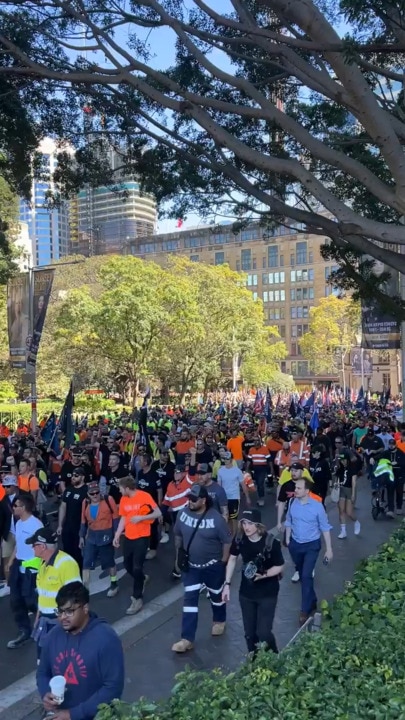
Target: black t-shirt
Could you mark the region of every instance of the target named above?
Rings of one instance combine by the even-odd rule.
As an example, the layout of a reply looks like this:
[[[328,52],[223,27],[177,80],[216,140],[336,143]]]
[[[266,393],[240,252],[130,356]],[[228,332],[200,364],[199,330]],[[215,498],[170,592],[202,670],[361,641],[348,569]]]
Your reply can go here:
[[[62,502],[66,503],[66,513],[63,528],[73,533],[79,533],[81,522],[82,503],[87,497],[87,485],[85,484],[79,488],[75,488],[71,485],[65,490],[62,496]]]
[[[314,482],[313,493],[323,495],[326,489],[331,478],[331,472],[329,464],[327,460],[323,459],[316,460],[313,458],[310,459],[309,471]]]
[[[248,456],[249,452],[250,449],[255,446],[255,441],[253,440],[247,439],[242,442],[242,451],[245,456]]]
[[[174,475],[175,465],[169,460],[165,465],[161,465],[159,461],[155,461],[152,466],[152,470],[155,471],[159,478],[160,478],[163,496],[166,494],[167,488],[169,483],[174,480]]]
[[[162,486],[161,480],[155,470],[151,466],[151,469],[146,472],[142,470],[139,471],[137,483],[138,488],[150,494],[157,504],[158,502],[158,490],[160,490]]]
[[[352,480],[356,473],[355,473],[350,465],[346,467],[339,463],[336,474],[340,484],[340,486],[347,488],[352,488]]]
[[[109,493],[115,501],[115,502],[119,503],[121,496],[121,492],[119,486],[119,481],[120,479],[128,476],[128,470],[126,470],[119,465],[117,470],[113,470],[108,467],[106,475],[107,484],[109,488]]]
[[[264,569],[267,570],[275,566],[282,566],[284,563],[280,542],[274,538],[270,553],[265,549],[266,541],[266,536],[262,536],[259,541],[253,542],[244,535],[240,541],[235,538],[232,543],[230,554],[236,556],[241,555],[243,563],[241,578],[240,594],[245,597],[255,599],[277,595],[279,590],[279,577],[277,576],[255,581],[247,579],[244,574],[244,568],[250,562],[257,564],[257,560],[259,555],[263,554],[265,558],[264,565]]]
[[[293,480],[289,480],[281,485],[278,497],[278,502],[286,502],[290,500],[294,496],[295,492],[295,483]]]
[[[79,465],[74,465],[69,459],[63,462],[59,479],[65,483],[66,487],[71,486],[71,479],[73,471]],[[84,468],[85,480],[86,483],[90,482],[93,478],[90,467],[86,465],[79,466]]]
[[[202,452],[198,453],[196,453],[196,463],[199,464],[209,464],[213,462],[213,454],[211,450],[212,449],[205,448]]]

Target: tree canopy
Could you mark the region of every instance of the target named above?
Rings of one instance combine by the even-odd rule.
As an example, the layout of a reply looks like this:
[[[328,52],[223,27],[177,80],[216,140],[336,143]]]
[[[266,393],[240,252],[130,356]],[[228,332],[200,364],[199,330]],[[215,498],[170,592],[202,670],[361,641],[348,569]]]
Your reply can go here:
[[[144,190],[155,194],[159,203],[169,202],[169,213],[184,218],[191,209],[207,216],[259,217],[265,225],[280,222],[331,238],[333,250],[351,282],[363,289],[372,276],[374,297],[382,297],[381,284],[361,259],[368,255],[404,273],[405,228],[399,220],[405,215],[405,113],[404,94],[405,14],[402,0],[250,0],[230,0],[221,4],[206,0],[132,0],[129,4],[123,0],[24,0],[16,4],[0,0],[1,32],[0,82],[7,84],[9,102],[21,108],[27,134],[32,127],[70,139],[79,149],[76,169],[82,181],[89,163],[89,140],[102,137],[123,148],[127,165],[141,175]],[[174,49],[174,61],[161,67],[153,52],[160,40]],[[80,132],[80,106],[91,112],[84,137]],[[68,189],[74,187],[74,170],[61,163]],[[4,134],[5,147],[12,145],[13,132]]]
[[[233,356],[238,356],[241,377],[248,385],[273,383],[276,389],[284,389],[290,385],[292,379],[279,371],[280,362],[287,354],[285,343],[280,339],[277,329],[265,326],[262,302],[255,300],[245,285],[244,277],[225,266],[214,266],[191,262],[184,258],[171,258],[166,267],[132,257],[103,256],[86,259],[79,257],[65,259],[56,265],[54,282],[38,358],[38,390],[40,395],[63,397],[73,375],[76,388],[98,387],[135,400],[140,387],[150,385],[167,400],[173,392],[180,400],[189,392],[205,392],[222,384],[232,385],[232,376],[227,369]]]
[[[342,370],[345,356],[356,344],[356,335],[360,330],[360,305],[349,298],[341,298],[331,295],[329,297],[321,299],[319,304],[311,309],[308,332],[304,334],[299,342],[301,351],[304,357],[310,361],[315,373],[319,374],[328,373],[338,373]]]

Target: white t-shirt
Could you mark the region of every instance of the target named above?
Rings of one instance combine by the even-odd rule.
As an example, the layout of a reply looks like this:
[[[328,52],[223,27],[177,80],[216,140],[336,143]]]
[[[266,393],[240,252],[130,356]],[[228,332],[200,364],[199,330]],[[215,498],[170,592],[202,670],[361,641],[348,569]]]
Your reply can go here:
[[[26,560],[30,560],[34,558],[35,554],[33,546],[25,544],[25,540],[32,536],[38,529],[43,527],[43,523],[33,515],[25,520],[18,520],[15,524],[16,552],[16,558],[21,561]]]
[[[240,485],[243,481],[243,475],[240,469],[236,466],[228,468],[221,466],[218,471],[218,483],[225,491],[228,500],[239,500],[241,491]]]

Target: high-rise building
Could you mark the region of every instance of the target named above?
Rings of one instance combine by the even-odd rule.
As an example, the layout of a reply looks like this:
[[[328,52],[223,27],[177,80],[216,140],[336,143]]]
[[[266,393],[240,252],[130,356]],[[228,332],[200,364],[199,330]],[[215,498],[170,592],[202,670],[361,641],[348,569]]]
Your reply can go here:
[[[72,246],[71,250],[87,256],[113,253],[120,254],[129,242],[138,237],[148,236],[154,234],[157,218],[156,204],[153,196],[140,194],[140,185],[135,176],[126,174],[121,168],[123,164],[123,155],[111,146],[105,149],[110,166],[114,171],[114,187],[103,186],[95,188],[88,186],[79,191],[77,199],[78,237],[77,247]]]
[[[40,266],[49,264],[68,254],[70,233],[69,226],[69,203],[64,201],[57,207],[51,209],[47,207],[47,193],[55,190],[53,174],[57,164],[57,154],[60,149],[52,138],[46,138],[41,141],[39,148],[41,155],[41,171],[39,179],[34,178],[32,185],[30,203],[24,199],[20,199],[20,220],[27,223],[29,234],[32,244],[32,256],[34,265]]]
[[[265,319],[269,325],[277,327],[280,335],[287,345],[288,357],[281,364],[281,370],[293,376],[297,386],[310,387],[315,382],[319,384],[334,382],[343,384],[342,372],[315,376],[308,361],[301,354],[299,340],[308,330],[310,309],[322,299],[337,291],[327,281],[336,267],[332,262],[323,260],[320,250],[326,238],[282,226],[270,230],[253,223],[241,230],[234,233],[232,225],[198,228],[134,239],[127,244],[126,253],[165,264],[170,254],[187,256],[191,260],[217,265],[227,263],[231,269],[246,273],[248,286],[254,297],[263,300]],[[369,387],[380,392],[383,386],[397,388],[396,374],[393,369],[395,361],[386,354],[385,361],[383,356],[376,358],[378,373],[374,374]],[[359,379],[351,377],[350,360],[347,356],[345,372],[346,385],[352,382],[352,387],[359,386]]]

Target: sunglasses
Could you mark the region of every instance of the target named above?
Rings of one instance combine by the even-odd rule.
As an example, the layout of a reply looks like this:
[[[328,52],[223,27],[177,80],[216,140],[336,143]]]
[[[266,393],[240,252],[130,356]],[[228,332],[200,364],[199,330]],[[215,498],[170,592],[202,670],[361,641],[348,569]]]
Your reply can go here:
[[[94,491],[92,492],[88,492],[88,495],[91,496],[96,496],[100,494],[100,491]]]

